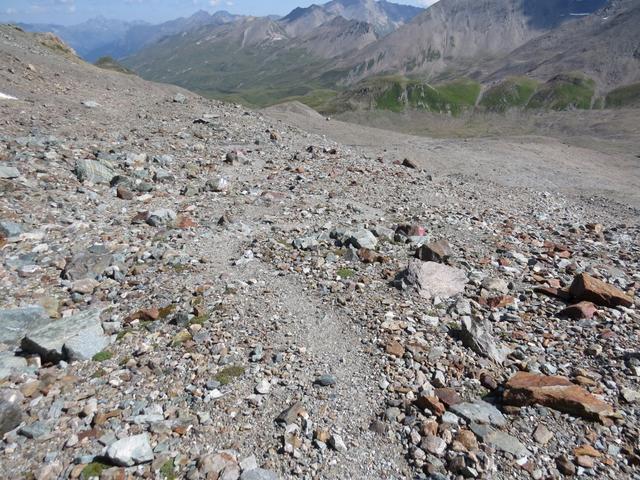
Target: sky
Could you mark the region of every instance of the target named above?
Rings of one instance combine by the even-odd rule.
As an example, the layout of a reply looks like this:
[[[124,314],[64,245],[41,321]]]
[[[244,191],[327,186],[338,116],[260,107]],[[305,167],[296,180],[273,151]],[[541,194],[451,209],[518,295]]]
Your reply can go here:
[[[298,6],[307,6],[313,3],[324,3],[329,0],[279,0],[275,1],[259,0],[0,0],[0,23],[11,21],[29,23],[52,23],[65,25],[74,24],[101,15],[105,17],[127,20],[142,20],[153,23],[157,23],[183,16],[188,16],[198,10],[202,9],[212,12],[219,10],[227,10],[233,13],[259,16],[272,14],[285,15]],[[433,3],[438,0],[394,0],[394,3],[402,3],[410,5],[423,6]]]

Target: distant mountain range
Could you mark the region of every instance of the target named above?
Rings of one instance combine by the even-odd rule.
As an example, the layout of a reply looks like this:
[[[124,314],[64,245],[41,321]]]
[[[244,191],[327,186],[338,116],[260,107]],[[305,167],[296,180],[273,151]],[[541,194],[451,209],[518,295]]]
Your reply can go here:
[[[398,111],[415,108],[454,114],[470,108],[501,110],[512,108],[598,108],[609,104],[634,102],[640,90],[640,0],[442,0],[426,9],[372,0],[334,0],[325,4],[296,9],[283,18],[234,16],[223,11],[213,15],[204,12],[160,25],[109,23],[100,18],[93,34],[86,24],[55,31],[88,60],[109,54],[140,75],[151,80],[177,84],[206,95],[261,106],[284,100],[300,100],[317,109],[328,112],[356,108],[384,108]]]
[[[212,14],[205,11],[198,11],[192,16],[185,18],[180,18],[160,24],[154,25],[143,22],[127,22],[99,17],[87,21],[77,25],[65,26],[46,24],[17,24],[25,30],[36,32],[52,32],[59,36],[83,58],[91,63],[104,56],[109,56],[115,58],[122,58],[134,53],[166,36],[178,34],[191,29],[205,25],[219,26],[236,20],[241,17],[222,11]]]

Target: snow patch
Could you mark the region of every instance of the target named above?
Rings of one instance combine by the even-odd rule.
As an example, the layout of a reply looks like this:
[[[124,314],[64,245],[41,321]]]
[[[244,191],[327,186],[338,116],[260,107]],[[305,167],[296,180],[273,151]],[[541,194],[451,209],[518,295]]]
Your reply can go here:
[[[0,92],[0,100],[17,100],[17,98],[9,95],[3,94],[5,93]]]

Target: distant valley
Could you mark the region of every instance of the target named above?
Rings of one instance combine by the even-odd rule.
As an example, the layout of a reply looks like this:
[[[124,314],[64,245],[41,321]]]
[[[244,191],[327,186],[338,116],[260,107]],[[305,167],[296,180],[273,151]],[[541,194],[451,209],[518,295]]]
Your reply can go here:
[[[504,112],[510,109],[587,109],[638,105],[640,99],[640,2],[632,0],[442,0],[425,10],[384,1],[364,0],[334,0],[325,4],[296,9],[282,18],[236,16],[223,11],[212,15],[204,12],[159,25],[112,23],[104,18],[73,27],[50,27],[90,62],[107,55],[116,59],[123,67],[147,79],[179,85],[207,96],[262,107],[285,101],[298,100],[323,113],[333,114],[356,110],[418,110],[455,115],[472,110]],[[47,26],[26,26],[30,29],[47,29]]]

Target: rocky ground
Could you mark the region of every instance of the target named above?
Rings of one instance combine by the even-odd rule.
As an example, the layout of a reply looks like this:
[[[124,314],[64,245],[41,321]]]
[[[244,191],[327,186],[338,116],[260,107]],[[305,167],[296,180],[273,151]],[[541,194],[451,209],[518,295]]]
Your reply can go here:
[[[426,164],[371,146],[346,146],[265,115],[83,64],[50,41],[0,26],[0,92],[18,99],[0,99],[0,300],[0,477],[24,478],[355,479],[453,478],[640,478],[639,407],[640,352],[638,348],[640,261],[638,210],[622,201],[493,181],[468,174],[443,174]]]

